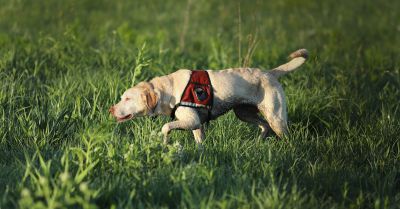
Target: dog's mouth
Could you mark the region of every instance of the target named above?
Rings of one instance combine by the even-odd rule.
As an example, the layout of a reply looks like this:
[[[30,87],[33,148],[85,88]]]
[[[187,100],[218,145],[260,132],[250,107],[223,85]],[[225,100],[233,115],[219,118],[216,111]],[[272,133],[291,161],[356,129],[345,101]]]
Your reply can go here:
[[[117,117],[117,122],[122,122],[130,119],[134,116],[131,114],[129,114],[123,117]]]

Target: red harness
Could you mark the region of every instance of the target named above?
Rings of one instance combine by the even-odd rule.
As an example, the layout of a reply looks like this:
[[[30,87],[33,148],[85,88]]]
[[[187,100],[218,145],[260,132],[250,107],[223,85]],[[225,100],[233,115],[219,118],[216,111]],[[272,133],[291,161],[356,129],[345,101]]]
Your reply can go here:
[[[175,115],[175,111],[178,106],[184,106],[198,108],[204,108],[208,109],[210,118],[210,113],[212,108],[213,100],[213,94],[211,82],[207,71],[201,70],[192,70],[190,78],[186,87],[182,94],[180,103],[177,104],[173,110],[171,116],[174,117]]]

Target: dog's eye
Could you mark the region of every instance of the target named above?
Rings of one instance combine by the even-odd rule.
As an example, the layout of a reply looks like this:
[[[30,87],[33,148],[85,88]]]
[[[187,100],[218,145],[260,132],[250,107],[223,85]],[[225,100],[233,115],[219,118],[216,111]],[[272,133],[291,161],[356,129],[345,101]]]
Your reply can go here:
[[[125,98],[125,101],[129,101],[131,99],[129,98]]]

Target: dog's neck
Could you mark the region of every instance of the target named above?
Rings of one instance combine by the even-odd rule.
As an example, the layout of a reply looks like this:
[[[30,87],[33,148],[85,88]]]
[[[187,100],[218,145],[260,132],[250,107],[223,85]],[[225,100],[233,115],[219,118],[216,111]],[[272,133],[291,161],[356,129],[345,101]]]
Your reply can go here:
[[[173,96],[172,82],[168,76],[167,74],[167,76],[163,76],[155,78],[148,82],[150,83],[154,86],[154,90],[157,94],[158,100],[157,104],[153,111],[153,115],[164,115],[168,116],[170,115],[175,104],[172,104]]]

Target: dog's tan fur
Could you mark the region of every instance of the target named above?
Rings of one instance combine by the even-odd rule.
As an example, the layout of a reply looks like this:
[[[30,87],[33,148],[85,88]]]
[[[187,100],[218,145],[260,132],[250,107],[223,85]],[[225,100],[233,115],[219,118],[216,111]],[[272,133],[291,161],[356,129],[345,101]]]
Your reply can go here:
[[[211,111],[211,117],[214,119],[233,109],[235,114],[240,120],[257,125],[261,128],[262,137],[266,136],[269,126],[280,137],[284,136],[288,133],[287,122],[287,116],[285,96],[282,88],[278,80],[279,77],[295,69],[304,63],[308,55],[306,49],[301,49],[291,54],[291,61],[267,72],[264,72],[259,69],[251,68],[243,68],[229,69],[217,71],[208,70],[209,76],[212,84],[214,95],[213,107]],[[148,82],[142,82],[135,86],[125,91],[121,97],[121,101],[110,108],[110,112],[120,122],[128,120],[134,117],[157,115],[170,115],[174,107],[178,103],[190,77],[191,70],[182,69],[171,74],[155,78]],[[192,130],[195,139],[197,143],[201,143],[204,138],[204,133],[202,125],[207,119],[208,115],[207,110],[203,109],[180,106],[176,109],[175,116],[177,120],[168,123],[163,126],[161,131],[164,136],[164,143],[168,143],[168,134],[171,130],[178,129]]]

